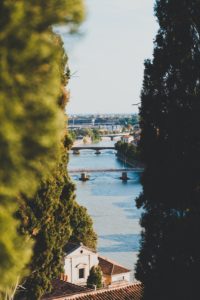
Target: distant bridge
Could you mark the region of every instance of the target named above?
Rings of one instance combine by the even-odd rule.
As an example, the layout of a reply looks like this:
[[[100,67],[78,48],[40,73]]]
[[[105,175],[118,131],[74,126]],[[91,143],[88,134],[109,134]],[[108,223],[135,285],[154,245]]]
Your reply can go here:
[[[113,168],[107,169],[75,169],[69,170],[69,173],[92,173],[109,172],[143,172],[144,170],[144,168],[139,167],[136,167],[132,168],[127,168],[111,169]]]
[[[101,137],[116,137],[125,136],[130,134],[130,132],[125,132],[123,133],[117,133],[103,134],[99,136]]]
[[[75,146],[70,149],[73,151],[87,150],[85,149],[89,150],[93,150],[97,151],[100,150],[98,151],[103,150],[107,150],[107,149],[111,150],[115,150],[115,147],[113,146],[108,147],[110,146]]]
[[[118,126],[122,125],[117,123],[115,124],[114,124],[110,122],[105,122],[107,123],[90,123],[74,124],[70,124],[69,123],[68,128],[73,129],[88,128],[100,128],[106,126],[110,126],[110,127],[112,126],[113,128],[117,126]]]
[[[115,137],[120,137],[125,136],[130,134],[130,132],[124,132],[126,133],[122,133],[108,134],[100,135],[100,137],[107,137],[111,139],[112,140],[114,140]]]

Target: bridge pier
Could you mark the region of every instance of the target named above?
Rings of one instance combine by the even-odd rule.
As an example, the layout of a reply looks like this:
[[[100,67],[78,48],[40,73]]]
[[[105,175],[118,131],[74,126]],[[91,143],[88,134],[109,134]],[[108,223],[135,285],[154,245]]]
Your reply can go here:
[[[84,172],[85,173],[81,173],[81,177],[78,179],[84,182],[85,181],[89,180],[89,176]]]
[[[78,150],[73,150],[73,154],[75,155],[79,155],[80,153],[80,151]]]
[[[120,179],[125,182],[130,179],[128,177],[127,175],[127,172],[124,172],[123,170],[122,175],[120,178]]]
[[[97,149],[96,148],[95,154],[97,155],[101,154],[101,151]]]

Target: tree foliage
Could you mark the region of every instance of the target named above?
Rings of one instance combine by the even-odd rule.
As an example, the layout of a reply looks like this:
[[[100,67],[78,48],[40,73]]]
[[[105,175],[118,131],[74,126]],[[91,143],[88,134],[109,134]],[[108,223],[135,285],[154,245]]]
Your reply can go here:
[[[101,288],[102,286],[102,272],[100,266],[93,266],[90,271],[90,273],[87,280],[87,286],[90,288],[96,286],[96,288]]]
[[[58,163],[55,169],[46,181],[42,183],[39,189],[33,199],[29,199],[24,197],[20,199],[21,203],[19,215],[22,221],[21,230],[23,234],[29,234],[35,240],[34,253],[29,268],[31,272],[29,276],[24,279],[23,287],[26,289],[19,293],[18,300],[23,296],[27,299],[35,300],[40,298],[45,293],[51,291],[51,285],[52,279],[57,278],[62,272],[64,254],[63,249],[65,245],[68,241],[78,242],[82,242],[87,246],[95,249],[97,237],[92,228],[92,221],[84,207],[78,205],[75,200],[74,187],[69,178],[66,171],[67,159],[66,149],[64,147],[62,158]]]
[[[134,145],[129,143],[121,142],[123,141],[119,141],[115,144],[115,148],[117,151],[117,156],[125,161],[129,162],[130,163],[134,163],[140,160],[140,156],[139,149]]]
[[[79,128],[75,130],[72,130],[69,132],[73,140],[73,141],[77,139],[77,138],[81,136],[82,137],[90,137],[92,141],[92,142],[96,143],[94,142],[99,142],[101,139],[101,134],[99,130],[95,128]]]
[[[51,291],[52,285],[52,279],[58,278],[63,271],[63,267],[64,247],[68,241],[77,242],[82,242],[87,246],[95,249],[96,245],[97,237],[92,227],[92,221],[84,207],[78,205],[75,199],[74,186],[68,176],[66,168],[68,159],[65,146],[63,148],[63,153],[55,169],[51,174],[41,185],[33,199],[21,197],[21,203],[19,216],[22,221],[21,229],[22,233],[31,236],[35,242],[33,253],[34,253],[29,266],[30,271],[30,275],[24,278],[23,287],[26,288],[18,293],[17,299],[21,299],[22,295],[26,300],[39,300],[43,294]],[[69,145],[68,137],[64,145]]]
[[[140,115],[142,132],[141,145],[142,159],[146,166],[143,178],[143,192],[137,201],[137,205],[145,210],[141,220],[143,230],[140,251],[136,274],[137,278],[144,283],[144,299],[174,300],[185,299],[196,299],[200,298],[199,285],[200,251],[199,235],[200,221],[200,165],[199,161],[200,145],[200,135],[199,131],[200,123],[200,24],[199,16],[200,10],[200,1],[157,0],[155,10],[160,26],[155,42],[154,56],[152,61],[146,60],[142,96],[142,103]]]
[[[0,4],[0,63],[1,67],[0,78],[0,101],[1,105],[0,114],[1,123],[0,132],[0,212],[1,233],[0,240],[0,269],[1,273],[0,284],[0,292],[10,289],[21,275],[25,264],[29,260],[31,252],[31,244],[26,236],[19,236],[17,229],[19,223],[15,220],[14,215],[18,205],[16,199],[21,192],[28,197],[32,197],[41,181],[54,167],[60,151],[60,142],[65,124],[63,113],[59,104],[62,93],[61,89],[62,75],[59,67],[63,55],[57,37],[52,33],[51,25],[66,21],[79,23],[83,17],[83,4],[81,0],[72,1],[68,0],[42,1],[31,1],[20,0],[16,1],[2,0]]]
[[[96,250],[97,242],[97,236],[93,228],[93,223],[91,217],[89,216],[86,208],[77,204],[78,203],[74,203],[72,215],[70,221],[71,228],[72,230],[72,234],[70,238],[70,242],[76,243],[80,243],[81,242],[86,246],[95,250]]]
[[[33,251],[33,256],[29,267],[30,271],[30,275],[25,278],[23,286],[25,287],[25,291],[19,294],[19,300],[24,294],[27,299],[35,300],[40,298],[44,293],[51,290],[51,282],[53,278],[59,277],[59,275],[62,271],[63,253],[63,248],[67,241],[68,241],[72,231],[70,224],[70,219],[73,212],[74,198],[74,187],[69,178],[66,171],[67,159],[66,150],[64,147],[62,158],[57,162],[57,166],[51,174],[41,185],[33,199],[25,198],[21,199],[20,215],[22,222],[21,229],[23,233],[28,234],[34,239],[35,243]]]

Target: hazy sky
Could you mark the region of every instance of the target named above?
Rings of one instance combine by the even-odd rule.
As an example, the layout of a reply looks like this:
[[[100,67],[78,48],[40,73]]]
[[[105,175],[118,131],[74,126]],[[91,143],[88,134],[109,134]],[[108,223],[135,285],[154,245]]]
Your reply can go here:
[[[136,103],[140,101],[140,93],[142,85],[143,75],[143,65],[144,59],[152,57],[153,42],[158,26],[153,12],[154,0],[87,0],[87,19],[81,29],[82,34],[78,36],[68,37],[65,33],[65,28],[61,30],[68,54],[71,71],[74,75],[70,82],[71,99],[67,109],[69,113],[129,113],[137,111],[137,107],[132,106],[132,103]]]

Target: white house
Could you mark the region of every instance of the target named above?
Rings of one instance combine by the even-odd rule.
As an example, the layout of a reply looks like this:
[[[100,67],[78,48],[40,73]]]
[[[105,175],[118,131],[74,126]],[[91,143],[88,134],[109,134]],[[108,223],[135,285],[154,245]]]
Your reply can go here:
[[[131,143],[129,142],[133,141],[133,136],[129,135],[126,135],[121,137],[121,141],[125,143]]]
[[[64,276],[65,280],[71,283],[79,285],[86,285],[90,270],[93,266],[97,266],[98,264],[98,254],[94,251],[86,247],[82,244],[78,244],[68,243],[65,248],[64,267]]]
[[[86,285],[88,276],[89,276],[90,270],[93,266],[97,266],[99,265],[102,271],[103,283],[104,286],[110,286],[124,282],[129,283],[131,280],[130,275],[131,271],[122,266],[115,262],[103,257],[98,255],[98,253],[88,248],[81,243],[79,244],[68,243],[65,248],[64,267],[64,274],[62,274],[61,279],[73,284],[79,285]]]

